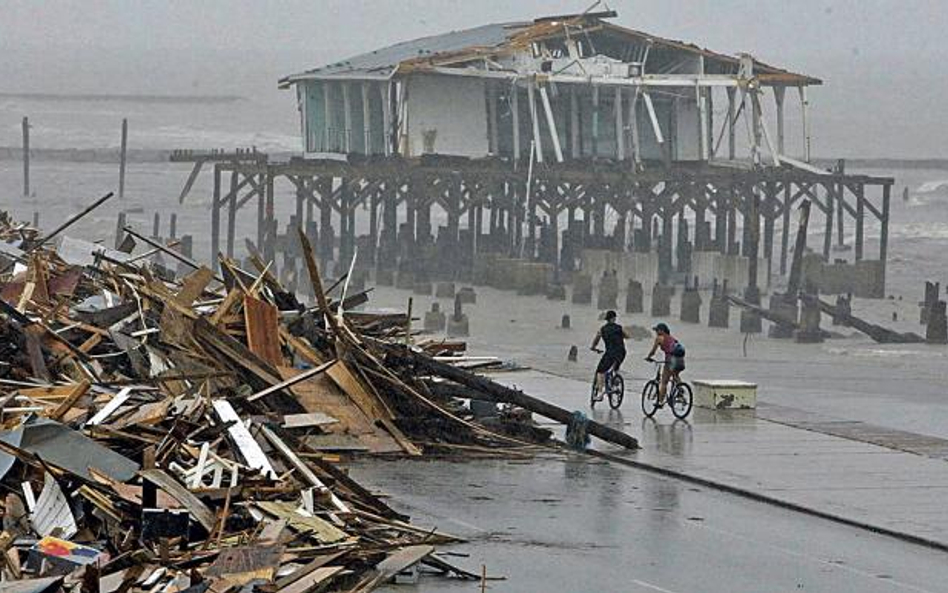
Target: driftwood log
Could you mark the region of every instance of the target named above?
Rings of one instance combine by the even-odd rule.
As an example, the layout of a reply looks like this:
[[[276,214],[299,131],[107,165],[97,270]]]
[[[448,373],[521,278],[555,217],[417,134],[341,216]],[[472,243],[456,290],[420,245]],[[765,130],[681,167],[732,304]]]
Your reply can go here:
[[[414,352],[402,346],[386,345],[387,359],[392,362],[409,365],[417,371],[446,379],[465,387],[464,396],[493,402],[514,404],[539,415],[567,425],[573,416],[572,412],[514,389],[509,388],[487,378],[436,360],[424,354]],[[636,449],[640,446],[635,438],[625,433],[589,419],[585,430],[590,434],[605,441],[630,449]]]

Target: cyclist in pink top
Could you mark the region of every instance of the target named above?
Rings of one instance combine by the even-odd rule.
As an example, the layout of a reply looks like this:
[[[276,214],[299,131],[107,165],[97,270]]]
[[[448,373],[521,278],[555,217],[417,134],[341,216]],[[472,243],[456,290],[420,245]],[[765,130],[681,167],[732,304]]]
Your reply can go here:
[[[657,334],[646,360],[650,361],[657,350],[661,349],[665,356],[664,366],[659,387],[658,403],[659,407],[664,404],[668,381],[673,375],[677,381],[680,373],[685,369],[684,357],[685,353],[683,345],[674,337],[670,333],[669,327],[664,323],[658,323],[652,328]]]

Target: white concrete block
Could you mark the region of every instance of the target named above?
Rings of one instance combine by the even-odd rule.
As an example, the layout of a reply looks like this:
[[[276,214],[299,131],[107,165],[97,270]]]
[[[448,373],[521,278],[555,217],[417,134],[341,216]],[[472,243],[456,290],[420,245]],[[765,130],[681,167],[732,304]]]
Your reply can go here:
[[[736,380],[697,380],[693,382],[694,392],[694,404],[700,407],[715,410],[756,409],[756,400],[757,384]]]

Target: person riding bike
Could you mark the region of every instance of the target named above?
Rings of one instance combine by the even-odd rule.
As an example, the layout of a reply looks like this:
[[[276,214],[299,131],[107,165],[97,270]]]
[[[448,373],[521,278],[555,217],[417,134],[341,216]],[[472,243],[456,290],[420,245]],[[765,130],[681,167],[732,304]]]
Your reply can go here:
[[[668,325],[664,323],[658,323],[652,329],[657,333],[650,351],[645,360],[651,362],[656,351],[661,348],[665,356],[659,388],[658,401],[659,407],[664,404],[668,381],[672,376],[678,382],[680,372],[685,369],[685,352],[684,347],[670,332]]]
[[[592,343],[591,350],[596,351],[600,340],[605,343],[605,350],[597,366],[595,384],[596,394],[600,393],[605,381],[605,373],[610,370],[617,371],[626,357],[626,352],[624,340],[631,338],[631,334],[619,324],[615,322],[617,314],[614,310],[608,310],[605,315],[606,323],[598,330]]]

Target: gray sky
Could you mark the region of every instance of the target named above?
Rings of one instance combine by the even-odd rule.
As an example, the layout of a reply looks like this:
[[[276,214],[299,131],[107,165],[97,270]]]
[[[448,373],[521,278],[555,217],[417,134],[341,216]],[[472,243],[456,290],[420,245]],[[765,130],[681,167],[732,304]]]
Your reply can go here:
[[[0,91],[163,93],[232,93],[272,99],[278,109],[292,109],[291,97],[275,90],[275,80],[282,75],[403,40],[482,24],[585,9],[585,2],[550,1],[450,0],[288,0],[272,2],[257,0],[148,1],[142,2],[95,0],[0,0]],[[726,53],[749,51],[764,61],[824,78],[826,85],[812,93],[816,148],[820,155],[948,157],[945,98],[948,94],[948,45],[944,39],[948,23],[948,3],[943,0],[724,0],[697,2],[678,0],[639,0],[609,4],[619,12],[619,24],[689,41]]]

